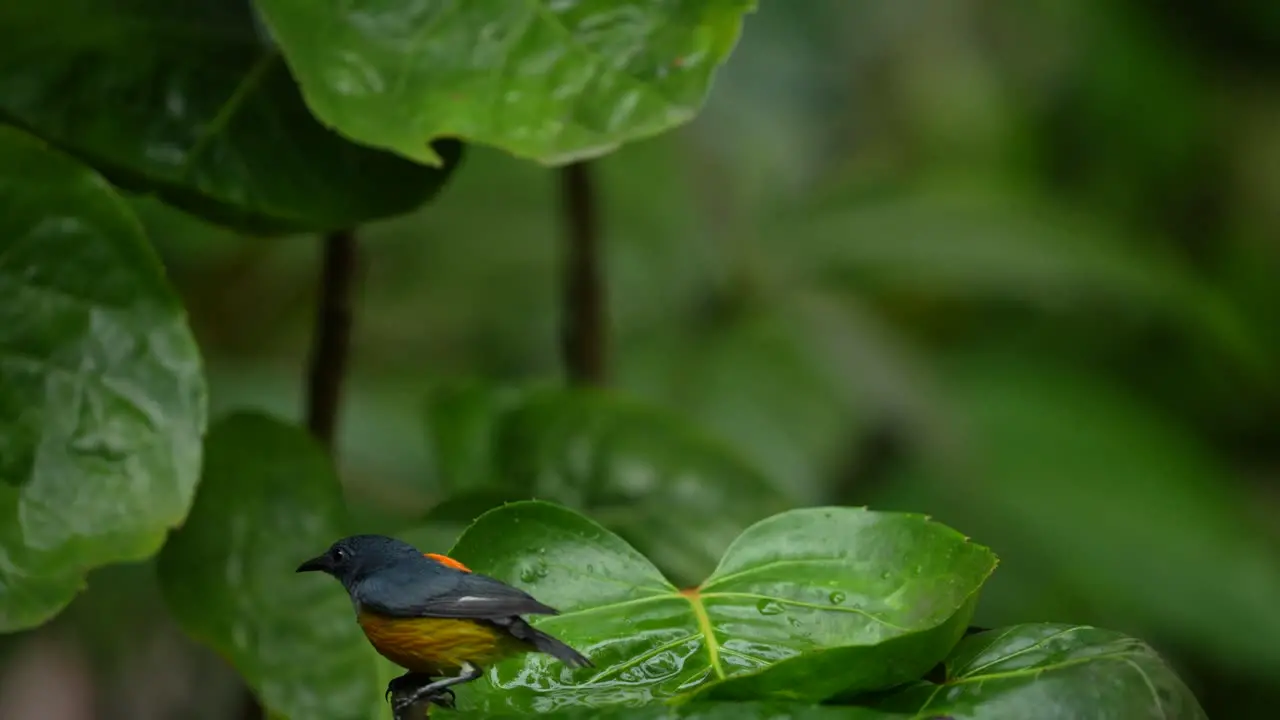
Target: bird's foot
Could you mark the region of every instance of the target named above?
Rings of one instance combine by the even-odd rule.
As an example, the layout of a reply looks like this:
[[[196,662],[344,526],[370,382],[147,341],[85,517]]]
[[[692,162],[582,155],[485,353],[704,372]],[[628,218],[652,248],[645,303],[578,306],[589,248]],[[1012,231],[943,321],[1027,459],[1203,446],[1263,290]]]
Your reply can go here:
[[[393,709],[397,715],[404,710],[415,704],[428,700],[432,703],[450,710],[456,709],[456,695],[447,686],[429,694],[421,694],[420,690],[434,682],[432,677],[426,674],[409,672],[390,681],[387,686],[385,694],[385,701],[393,703]]]
[[[456,694],[450,689],[446,688],[434,692],[429,695],[416,695],[396,696],[392,703],[392,708],[396,717],[400,717],[402,713],[416,705],[425,701],[450,710],[456,710]]]
[[[480,677],[483,671],[471,662],[463,662],[459,676],[447,678],[424,684],[417,684],[422,675],[417,675],[413,681],[405,680],[403,687],[412,689],[402,693],[397,689],[398,699],[394,700],[392,706],[397,718],[405,710],[424,700],[428,700],[443,707],[454,709],[455,696],[450,687],[472,681]],[[406,676],[397,680],[403,680]]]

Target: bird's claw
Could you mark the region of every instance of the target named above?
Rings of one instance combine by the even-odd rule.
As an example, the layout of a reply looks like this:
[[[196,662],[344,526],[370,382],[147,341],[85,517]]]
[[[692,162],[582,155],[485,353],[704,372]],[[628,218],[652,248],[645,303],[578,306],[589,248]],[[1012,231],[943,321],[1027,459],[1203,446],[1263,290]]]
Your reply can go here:
[[[412,673],[408,673],[389,681],[384,696],[385,701],[392,704],[393,711],[398,714],[409,707],[424,700],[428,700],[435,705],[451,710],[456,709],[456,696],[451,688],[443,688],[425,697],[415,697],[420,690],[431,683],[433,679],[428,676]],[[397,699],[393,700],[394,696],[402,696]]]
[[[425,699],[438,706],[451,710],[456,710],[456,697],[454,692],[448,688],[444,688],[434,693],[426,698],[415,698],[411,695],[397,699],[392,705],[393,710],[397,715],[406,710],[415,704]]]

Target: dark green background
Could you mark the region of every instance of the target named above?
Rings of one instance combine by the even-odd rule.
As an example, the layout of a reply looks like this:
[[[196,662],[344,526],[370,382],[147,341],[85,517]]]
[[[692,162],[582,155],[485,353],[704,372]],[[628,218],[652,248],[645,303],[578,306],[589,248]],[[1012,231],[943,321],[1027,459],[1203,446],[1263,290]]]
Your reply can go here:
[[[930,513],[999,553],[1002,565],[984,591],[975,622],[988,626],[1037,621],[1094,624],[1136,634],[1170,658],[1211,717],[1268,718],[1280,695],[1280,322],[1280,17],[1265,0],[1217,7],[1186,0],[1039,0],[1021,3],[763,0],[696,122],[673,133],[629,146],[598,163],[617,386],[678,412],[767,476],[792,503],[842,502]],[[443,485],[424,423],[424,398],[437,381],[473,376],[516,383],[557,376],[557,185],[553,172],[488,149],[474,148],[437,202],[412,215],[366,228],[352,380],[343,425],[341,479],[367,525],[416,518],[435,502]],[[137,202],[184,302],[208,367],[213,413],[248,406],[297,417],[316,273],[314,237],[242,237],[205,228],[150,201]],[[104,717],[226,718],[237,696],[223,663],[178,633],[163,609],[149,567],[121,567],[91,574],[89,591],[50,627],[0,640],[0,707],[39,668],[85,668]],[[286,198],[264,200],[264,228],[292,222]],[[671,557],[663,566],[696,582],[704,560]],[[383,205],[358,196],[333,210],[343,219]],[[431,178],[419,178],[390,206],[427,193]]]

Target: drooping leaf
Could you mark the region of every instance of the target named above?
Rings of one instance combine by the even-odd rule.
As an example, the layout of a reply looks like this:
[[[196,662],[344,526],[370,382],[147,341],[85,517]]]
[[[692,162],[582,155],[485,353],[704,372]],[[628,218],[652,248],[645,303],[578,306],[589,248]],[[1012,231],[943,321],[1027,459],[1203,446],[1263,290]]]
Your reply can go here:
[[[914,515],[876,513],[854,508],[816,508],[784,512],[751,527],[736,542],[701,588],[678,591],[648,560],[603,527],[565,508],[537,501],[507,504],[478,518],[449,553],[470,567],[513,584],[561,611],[560,615],[537,618],[535,624],[587,655],[596,667],[572,670],[544,655],[527,655],[492,667],[488,683],[475,683],[458,692],[460,707],[476,710],[548,711],[568,706],[634,705],[684,694],[706,683],[742,676],[763,683],[755,698],[774,696],[813,702],[847,689],[882,689],[917,677],[945,655],[963,630],[978,588],[994,568],[995,556],[951,530]],[[823,649],[843,648],[842,665],[825,662]],[[827,674],[823,679],[802,679],[802,671]],[[896,642],[913,636],[918,642]]]
[[[961,453],[941,455],[889,483],[891,493],[911,492],[893,506],[926,509],[997,547],[1009,547],[1009,576],[1052,581],[1054,593],[1078,598],[1086,621],[1176,640],[1244,673],[1268,673],[1280,667],[1280,619],[1272,609],[1280,604],[1280,563],[1268,538],[1232,490],[1232,473],[1215,461],[1202,442],[1127,391],[1061,366],[1051,358],[995,352],[969,352],[953,359],[945,374],[955,429],[966,443]],[[1004,624],[1006,617],[989,617],[985,622]],[[1004,591],[997,577],[990,593]]]
[[[37,625],[64,607],[81,587],[85,572],[100,565],[145,559],[158,550],[168,530],[186,517],[197,483],[206,418],[206,391],[199,354],[182,310],[137,220],[102,177],[17,129],[0,127],[0,558],[0,633]]]
[[[437,441],[435,452],[454,487],[490,486],[531,498],[543,498],[589,512],[678,579],[692,581],[707,574],[726,547],[748,525],[792,505],[769,481],[723,446],[669,413],[602,391],[554,388],[529,390],[514,398],[506,391],[474,386],[467,392],[480,396],[467,401],[455,393],[448,403],[433,403],[427,420]],[[500,400],[484,400],[488,393],[503,394]]]
[[[569,3],[550,0],[472,0],[465,3],[429,0],[408,5],[362,0],[346,3],[299,0],[256,0],[301,86],[308,104],[320,119],[362,143],[391,149],[422,162],[439,162],[427,142],[438,137],[458,137],[547,163],[561,163],[605,153],[624,142],[653,135],[690,120],[699,109],[716,70],[733,50],[745,15],[755,8],[755,0],[590,0]]]
[[[287,718],[351,720],[390,717],[382,695],[388,680],[398,672],[371,648],[355,621],[346,593],[331,577],[294,573],[300,563],[323,552],[333,541],[346,534],[347,522],[339,483],[322,449],[304,431],[255,412],[230,415],[213,426],[207,441],[203,479],[189,521],[170,538],[158,560],[162,591],[174,616],[189,634],[213,648],[233,666],[272,712]]]
[[[350,142],[318,122],[309,112],[283,60],[257,26],[248,0],[191,0],[177,4],[163,0],[121,0],[107,4],[83,0],[50,0],[46,2],[13,2],[0,5],[0,121],[10,120],[93,165],[117,183],[132,190],[153,193],[169,203],[210,220],[251,232],[321,231],[339,229],[413,209],[436,194],[461,156],[461,145],[450,140],[435,146],[444,164],[434,169]]]
[[[946,660],[946,679],[940,684],[917,682],[878,704],[881,709],[912,714],[916,717],[947,717],[956,720],[1018,720],[1035,717],[1088,718],[1100,720],[1129,720],[1139,718],[1158,718],[1162,720],[1208,720],[1195,697],[1153,649],[1140,641],[1111,631],[1091,627],[1050,624],[1030,624],[983,632],[964,639]]]

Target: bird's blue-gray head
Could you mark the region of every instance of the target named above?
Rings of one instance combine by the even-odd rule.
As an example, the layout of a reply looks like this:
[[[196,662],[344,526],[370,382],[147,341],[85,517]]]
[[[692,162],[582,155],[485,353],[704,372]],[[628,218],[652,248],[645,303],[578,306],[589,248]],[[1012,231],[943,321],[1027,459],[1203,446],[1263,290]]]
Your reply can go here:
[[[421,563],[424,559],[422,553],[411,545],[397,539],[380,535],[365,534],[346,537],[334,542],[325,553],[303,563],[297,568],[297,572],[320,571],[335,577],[349,590],[356,584],[374,573],[402,566]]]

